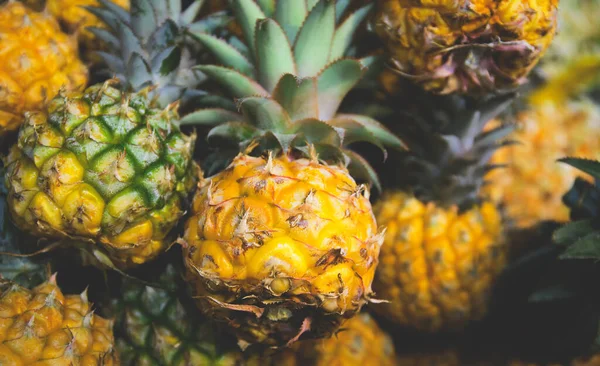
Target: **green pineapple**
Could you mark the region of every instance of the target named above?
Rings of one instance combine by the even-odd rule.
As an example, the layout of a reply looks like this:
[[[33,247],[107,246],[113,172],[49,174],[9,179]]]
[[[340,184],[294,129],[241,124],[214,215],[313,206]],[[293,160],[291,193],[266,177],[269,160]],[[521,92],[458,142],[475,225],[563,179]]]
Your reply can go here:
[[[194,62],[188,30],[210,30],[215,26],[214,21],[193,22],[199,10],[200,1],[182,11],[181,0],[134,0],[130,13],[106,0],[99,0],[103,7],[89,9],[106,23],[109,30],[93,29],[99,39],[109,44],[109,51],[99,53],[119,81],[110,80],[90,87],[81,93],[62,93],[49,104],[46,111],[29,113],[19,135],[6,160],[5,182],[8,188],[8,203],[12,218],[19,228],[39,236],[77,243],[107,266],[125,268],[149,261],[164,251],[172,239],[171,231],[185,211],[188,197],[198,180],[199,169],[192,159],[196,136],[181,132],[178,105],[207,94],[195,89],[206,77],[192,68]]]

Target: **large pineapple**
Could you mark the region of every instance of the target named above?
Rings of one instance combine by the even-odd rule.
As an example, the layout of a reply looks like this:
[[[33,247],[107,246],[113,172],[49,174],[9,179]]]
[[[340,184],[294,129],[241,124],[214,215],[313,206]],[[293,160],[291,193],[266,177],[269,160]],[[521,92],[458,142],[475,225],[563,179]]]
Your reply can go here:
[[[112,332],[112,322],[95,315],[87,298],[87,294],[65,296],[57,286],[54,275],[49,281],[30,290],[5,280],[0,280],[0,365],[72,365],[77,366],[118,365],[119,361],[113,348],[114,340]]]
[[[486,102],[459,104],[455,114],[446,119],[404,120],[399,127],[404,131],[411,152],[391,157],[388,161],[394,168],[393,180],[375,207],[375,213],[379,224],[387,227],[374,287],[377,297],[390,301],[373,308],[397,324],[427,332],[462,329],[469,321],[481,318],[485,314],[489,293],[494,280],[504,266],[503,229],[499,211],[493,203],[480,199],[479,192],[490,155],[499,145],[498,140],[509,133],[510,125],[482,132],[486,123],[497,115],[508,103],[509,99],[496,98]]]
[[[19,128],[23,120],[23,112],[43,109],[46,103],[56,96],[59,90],[79,90],[85,87],[87,80],[87,70],[84,64],[79,60],[76,40],[62,32],[55,19],[44,13],[38,13],[15,1],[10,1],[0,7],[0,135]]]
[[[342,18],[345,2],[319,0],[306,3],[293,0],[279,0],[272,6],[252,0],[235,0],[230,3],[250,47],[239,50],[208,34],[197,35],[225,66],[201,66],[201,70],[227,89],[237,100],[241,114],[225,110],[201,110],[189,116],[193,122],[217,125],[209,134],[209,141],[221,143],[215,156],[222,158],[229,148],[237,155],[225,170],[220,171],[201,184],[194,200],[191,217],[186,223],[184,255],[189,279],[201,309],[212,318],[226,323],[236,331],[242,346],[252,343],[279,346],[294,342],[299,338],[331,336],[344,319],[352,317],[369,299],[382,238],[371,209],[368,187],[356,183],[347,166],[359,174],[373,176],[372,171],[360,156],[345,147],[349,143],[363,141],[400,147],[402,143],[375,121],[365,116],[338,114],[337,110],[343,98],[362,76],[364,67],[361,61],[343,57],[356,26],[366,16],[370,5]],[[335,14],[346,22],[338,25]]]
[[[192,158],[195,136],[187,136],[180,131],[176,99],[190,99],[196,93],[193,89],[204,77],[191,70],[192,60],[183,45],[186,30],[199,8],[194,7],[182,13],[180,0],[152,3],[142,0],[134,0],[131,15],[117,6],[97,11],[116,34],[98,32],[99,36],[112,40],[112,53],[102,53],[113,72],[122,80],[120,86],[111,81],[93,86],[80,93],[63,93],[52,101],[45,112],[30,113],[7,159],[6,183],[9,189],[9,204],[13,219],[21,229],[43,236],[81,243],[99,259],[111,258],[110,266],[126,267],[148,261],[162,252],[170,244],[169,233],[184,212],[186,199],[197,181],[198,169]],[[150,22],[144,17],[151,13]]]
[[[488,178],[494,183],[484,187],[484,193],[489,195],[493,201],[503,205],[507,215],[517,227],[523,228],[531,226],[540,220],[549,220],[566,221],[568,217],[568,210],[562,203],[562,195],[568,188],[575,177],[583,174],[562,164],[555,164],[556,160],[564,156],[573,156],[593,158],[598,156],[597,148],[600,137],[600,109],[591,101],[583,99],[578,101],[572,100],[559,104],[550,102],[542,105],[531,105],[526,109],[518,113],[516,119],[517,129],[511,137],[518,143],[497,151],[490,160],[494,164],[507,164],[505,169],[490,172]]]
[[[459,0],[455,1],[441,0],[378,0],[378,9],[374,21],[375,29],[385,43],[391,59],[391,65],[398,72],[420,84],[428,90],[443,94],[452,92],[471,93],[509,89],[523,82],[526,76],[539,60],[552,41],[556,28],[557,8],[558,0]]]
[[[329,339],[309,341],[301,343],[297,353],[300,365],[328,366],[348,366],[352,365],[375,366],[389,366],[398,365],[392,338],[381,329],[375,321],[366,313],[362,313],[345,322],[337,333]]]

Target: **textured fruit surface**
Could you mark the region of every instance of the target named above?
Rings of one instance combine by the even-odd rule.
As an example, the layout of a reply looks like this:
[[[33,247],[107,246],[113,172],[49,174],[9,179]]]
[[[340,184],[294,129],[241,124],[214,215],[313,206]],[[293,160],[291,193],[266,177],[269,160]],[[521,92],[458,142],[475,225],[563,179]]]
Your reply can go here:
[[[454,207],[445,209],[432,203],[424,204],[411,195],[399,191],[384,195],[374,209],[379,224],[387,227],[374,287],[377,297],[391,302],[374,306],[374,310],[401,325],[408,326],[424,331],[450,330],[462,328],[468,321],[480,318],[485,314],[490,287],[496,276],[504,266],[505,254],[502,248],[501,217],[495,206],[489,203],[474,206],[462,214]]]
[[[380,0],[375,18],[375,29],[386,44],[394,66],[398,71],[422,84],[426,89],[440,93],[463,92],[476,92],[510,88],[518,85],[535,65],[552,41],[555,32],[558,0]]]
[[[79,60],[76,40],[63,33],[55,19],[45,14],[30,10],[18,2],[10,2],[0,7],[0,135],[7,131],[17,129],[23,120],[23,113],[27,111],[40,110],[57,94],[60,88],[67,90],[78,90],[84,88],[87,81],[87,70],[84,64]]]
[[[266,158],[239,155],[228,169],[210,178],[200,189],[193,202],[193,215],[186,224],[185,238],[187,245],[184,252],[190,281],[194,283],[201,308],[209,314],[227,319],[236,326],[243,324],[239,335],[242,340],[278,345],[287,343],[303,332],[309,330],[316,336],[331,334],[344,317],[351,317],[369,299],[381,241],[365,187],[356,184],[344,167],[323,165],[311,159],[290,160],[286,157]]]
[[[22,229],[39,236],[100,242],[117,265],[126,266],[145,262],[162,252],[168,244],[166,236],[183,214],[185,200],[195,183],[198,170],[191,159],[195,137],[182,134],[175,123],[179,117],[173,107],[162,110],[152,108],[144,92],[133,94],[123,93],[106,83],[88,88],[85,92],[62,95],[54,99],[49,105],[47,113],[30,113],[20,131],[17,144],[13,146],[7,160],[6,184],[9,189],[8,203],[14,221]]]
[[[31,365],[48,366],[59,365],[92,366],[102,365],[107,366],[120,364],[113,349],[112,322],[95,315],[85,293],[66,297],[56,285],[55,278],[51,280],[31,290],[19,286],[6,281],[0,282],[0,364],[4,366]]]
[[[341,328],[333,337],[323,340],[318,340],[301,343],[298,357],[303,360],[300,364],[307,364],[317,366],[341,366],[352,365],[375,366],[392,366],[397,364],[393,341],[391,337],[383,331],[367,313],[362,313],[342,324]]]
[[[94,34],[87,29],[88,27],[105,28],[105,25],[94,15],[84,7],[98,7],[100,3],[96,0],[48,0],[46,4],[47,10],[56,18],[61,22],[67,25],[70,30],[79,33],[78,35],[88,48],[94,49],[94,43],[97,42]],[[130,0],[110,0],[115,4],[128,10],[130,5]]]
[[[126,279],[119,297],[114,298],[110,307],[110,315],[114,317],[116,322],[115,335],[117,339],[116,346],[120,356],[122,365],[163,365],[176,366],[199,365],[224,366],[241,365],[242,354],[233,339],[224,337],[205,319],[199,316],[198,310],[191,304],[191,309],[183,305],[176,292],[172,290],[176,273],[172,272],[165,272],[171,282],[165,283],[168,287],[164,288],[147,286],[130,279]]]
[[[553,220],[564,221],[568,219],[568,208],[562,204],[562,196],[577,176],[582,176],[582,173],[564,164],[557,164],[556,160],[565,156],[594,158],[598,157],[597,146],[600,135],[600,111],[592,102],[573,101],[558,105],[549,103],[531,108],[520,113],[516,121],[518,128],[511,138],[519,143],[499,150],[491,158],[492,164],[507,164],[506,169],[490,172],[488,178],[494,183],[484,187],[483,193],[489,195],[494,201],[502,204],[509,218],[519,227],[528,227],[541,220]]]

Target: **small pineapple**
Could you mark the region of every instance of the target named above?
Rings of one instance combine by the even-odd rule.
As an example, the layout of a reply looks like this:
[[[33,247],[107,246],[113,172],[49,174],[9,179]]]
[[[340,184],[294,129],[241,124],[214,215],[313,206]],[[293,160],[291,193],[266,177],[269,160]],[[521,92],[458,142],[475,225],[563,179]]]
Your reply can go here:
[[[456,92],[473,94],[514,88],[522,82],[549,46],[555,34],[558,0],[469,0],[450,1],[446,0],[377,0],[378,7],[374,22],[375,29],[385,44],[390,56],[392,67],[404,76],[413,80],[428,90],[443,94]]]
[[[527,228],[542,220],[566,221],[568,217],[568,209],[562,203],[562,195],[571,184],[574,178],[583,174],[562,164],[556,164],[556,160],[564,156],[572,156],[593,158],[598,156],[597,145],[600,138],[600,110],[591,100],[581,99],[568,101],[560,104],[551,102],[540,105],[531,105],[516,116],[517,129],[510,138],[519,142],[495,152],[491,160],[491,164],[506,164],[504,169],[490,172],[487,177],[493,183],[484,187],[483,193],[490,196],[493,201],[502,205],[509,219],[519,228]]]
[[[173,266],[169,265],[160,275],[159,283],[154,287],[129,278],[123,279],[120,287],[107,309],[108,315],[115,318],[115,326],[116,348],[119,352],[122,365],[163,365],[176,366],[199,365],[227,366],[242,365],[243,357],[234,340],[220,333],[205,319],[201,317],[194,305],[181,300],[184,287],[179,286],[179,277]],[[153,262],[152,272],[156,273],[156,267]]]
[[[352,365],[375,366],[388,366],[399,365],[397,361],[392,338],[382,330],[371,316],[366,313],[362,313],[345,322],[337,333],[329,339],[309,341],[299,343],[299,349],[297,353],[300,365],[329,366],[348,366]]]
[[[188,276],[200,308],[210,317],[228,324],[236,333],[242,346],[255,343],[276,347],[292,343],[301,338],[331,337],[343,320],[355,315],[369,299],[382,238],[371,209],[368,187],[356,183],[354,177],[376,177],[363,158],[345,147],[349,142],[364,141],[401,148],[402,143],[377,122],[365,116],[338,114],[338,107],[345,96],[362,78],[364,66],[361,61],[343,57],[357,25],[365,18],[371,6],[363,7],[345,18],[340,15],[347,2],[321,0],[312,2],[312,7],[296,0],[280,0],[272,4],[250,0],[233,0],[231,6],[249,46],[238,49],[215,37],[200,33],[196,36],[213,51],[223,66],[203,66],[199,69],[220,84],[236,98],[242,114],[223,109],[200,110],[189,115],[189,121],[215,126],[209,134],[209,142],[232,141],[221,145],[214,157],[224,158],[229,146],[235,158],[224,161],[226,169],[210,167],[206,171],[218,172],[201,184],[194,200],[191,218],[186,222],[184,253]],[[346,22],[338,24],[335,13]],[[347,165],[358,175],[351,176]]]
[[[176,100],[184,102],[200,92],[193,89],[202,81],[203,76],[192,70],[191,58],[184,42],[187,27],[199,26],[188,21],[195,18],[198,8],[193,6],[181,13],[181,0],[152,5],[144,0],[133,0],[131,15],[116,6],[96,11],[116,35],[99,32],[100,39],[113,39],[111,52],[102,54],[111,70],[122,81],[118,86],[114,80],[92,86],[82,92],[62,93],[50,103],[46,111],[29,114],[7,159],[6,184],[9,190],[8,201],[13,220],[22,229],[38,235],[80,243],[101,243],[100,247],[93,245],[82,246],[106,263],[106,254],[110,260],[109,266],[127,267],[146,262],[164,251],[170,242],[169,233],[184,213],[188,195],[193,191],[200,171],[192,159],[195,135],[188,136],[180,131]],[[150,24],[146,19],[144,14],[152,14]],[[134,33],[122,31],[130,28]],[[173,53],[180,56],[173,60]]]
[[[462,329],[471,321],[481,318],[486,312],[489,293],[494,280],[506,263],[503,236],[503,225],[500,213],[493,203],[482,199],[479,195],[490,154],[501,145],[498,141],[510,132],[511,126],[502,126],[483,133],[484,126],[508,105],[510,97],[502,97],[483,102],[466,102],[458,98],[448,99],[457,101],[455,115],[450,115],[447,119],[405,120],[400,127],[411,152],[391,157],[388,161],[395,166],[395,175],[375,207],[375,214],[379,224],[387,227],[374,287],[377,297],[391,302],[374,306],[374,310],[399,325],[427,332]]]
[[[48,281],[30,290],[6,280],[0,280],[0,365],[67,365],[82,366],[102,365],[107,366],[120,364],[113,348],[114,342],[112,330],[112,322],[95,315],[87,298],[87,294],[65,296],[56,284],[56,277],[52,276]]]
[[[87,68],[79,59],[76,40],[62,32],[56,20],[49,15],[31,10],[19,2],[10,1],[0,7],[0,135],[19,128],[23,121],[24,112],[44,109],[46,103],[56,96],[60,89],[69,90],[82,90],[87,82]]]

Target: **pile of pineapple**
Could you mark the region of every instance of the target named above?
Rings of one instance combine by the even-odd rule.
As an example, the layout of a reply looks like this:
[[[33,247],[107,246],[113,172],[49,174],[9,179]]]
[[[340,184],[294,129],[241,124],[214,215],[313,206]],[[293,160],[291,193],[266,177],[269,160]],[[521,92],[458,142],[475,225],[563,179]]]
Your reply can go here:
[[[600,267],[600,182],[600,145],[600,111],[597,85],[600,80],[600,36],[592,14],[600,14],[600,2],[591,0],[501,0],[0,0],[0,365],[543,365],[599,365],[600,344]]]

